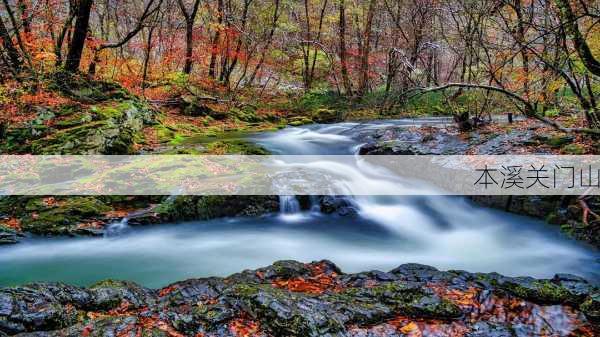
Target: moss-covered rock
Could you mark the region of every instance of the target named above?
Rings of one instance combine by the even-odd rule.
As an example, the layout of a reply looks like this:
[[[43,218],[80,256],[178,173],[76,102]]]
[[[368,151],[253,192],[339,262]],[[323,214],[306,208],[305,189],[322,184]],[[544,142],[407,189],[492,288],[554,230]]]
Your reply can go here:
[[[19,240],[19,232],[12,228],[7,226],[0,223],[0,245],[9,244],[14,244],[18,242]]]
[[[191,220],[196,220],[200,219],[204,220],[222,217],[247,216],[255,216],[275,211],[278,209],[278,198],[273,196],[179,196],[174,198],[170,198],[154,209],[153,212],[161,219],[174,221]],[[137,221],[144,221],[144,218],[133,219],[134,224]]]
[[[595,292],[588,297],[585,302],[581,304],[580,308],[589,320],[597,324],[600,324],[600,292]]]
[[[33,198],[28,201],[25,208],[27,212],[21,219],[21,226],[24,231],[36,234],[45,235],[73,235],[78,233],[78,225],[87,220],[103,217],[104,213],[112,209],[96,197],[70,197],[60,200],[54,201],[49,204],[45,202],[43,198]]]
[[[321,123],[330,123],[334,122],[339,121],[341,116],[339,112],[335,110],[327,108],[321,108],[312,112],[311,119],[316,122]]]

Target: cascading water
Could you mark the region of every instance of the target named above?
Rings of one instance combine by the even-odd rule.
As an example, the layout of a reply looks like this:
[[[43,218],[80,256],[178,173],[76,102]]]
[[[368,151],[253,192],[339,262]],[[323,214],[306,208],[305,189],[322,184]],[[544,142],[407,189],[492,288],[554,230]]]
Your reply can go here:
[[[596,282],[600,281],[599,254],[576,242],[568,240],[555,228],[533,219],[475,206],[464,198],[423,196],[332,198],[328,201],[338,206],[340,201],[355,211],[328,215],[302,210],[295,196],[281,196],[280,200],[281,210],[279,214],[256,217],[221,219],[135,228],[129,235],[114,235],[108,239],[88,238],[30,238],[13,247],[0,247],[0,286],[39,281],[56,281],[88,285],[103,279],[114,278],[136,281],[150,287],[157,287],[188,278],[208,276],[225,276],[243,269],[260,267],[282,259],[310,260],[331,259],[348,273],[374,269],[390,270],[403,263],[413,262],[431,265],[441,269],[459,269],[482,272],[496,272],[513,276],[551,277],[556,273],[578,274]],[[360,135],[387,125],[380,123],[344,123],[329,125],[313,125],[257,135],[253,140],[276,154],[353,154],[361,143]],[[333,173],[347,195],[362,195],[364,186],[375,184],[394,193],[409,189],[427,190],[426,186],[391,176],[378,168],[367,165],[357,157],[346,164],[319,162],[285,162],[281,165],[301,166]],[[118,234],[129,227],[126,219],[110,226]],[[313,198],[311,203],[315,209],[322,203],[326,207],[326,201]],[[282,192],[286,183],[290,179],[282,179]],[[414,125],[415,121],[406,121],[405,125]],[[136,215],[128,214],[133,221]]]
[[[279,196],[280,209],[280,213],[285,214],[294,214],[300,212],[300,204],[296,196],[292,196],[284,195],[283,196]]]
[[[129,217],[124,217],[119,221],[108,225],[105,230],[104,235],[106,237],[112,237],[124,234],[126,232],[130,229],[129,224],[128,226]]]

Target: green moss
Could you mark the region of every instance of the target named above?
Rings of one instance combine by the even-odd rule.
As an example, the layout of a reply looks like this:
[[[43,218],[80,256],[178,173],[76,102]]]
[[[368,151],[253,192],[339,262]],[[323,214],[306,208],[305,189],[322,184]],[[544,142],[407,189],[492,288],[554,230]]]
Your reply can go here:
[[[258,155],[266,155],[270,153],[267,150],[259,146],[249,142],[243,140],[237,139],[227,140],[217,141],[207,144],[206,146],[209,153],[222,154],[235,154]]]
[[[33,199],[28,202],[26,207],[28,214],[22,218],[21,225],[24,231],[39,234],[47,234],[60,235],[71,234],[75,231],[78,224],[88,219],[102,216],[106,212],[112,209],[97,198],[93,197],[70,197],[63,200],[59,200],[55,205],[47,205],[43,203],[41,198],[37,199]]]
[[[570,303],[574,301],[573,297],[568,290],[561,286],[553,283],[549,280],[536,280],[529,283],[516,283],[511,281],[500,284],[496,283],[498,287],[508,291],[513,294],[521,298],[530,300],[539,303]]]
[[[556,135],[558,136],[553,136],[548,138],[545,142],[552,147],[557,148],[559,148],[572,142],[573,141],[573,137],[568,135]]]
[[[198,200],[196,206],[198,217],[205,220],[213,218],[219,216],[222,207],[226,202],[226,198],[222,196],[204,196]]]
[[[126,287],[126,284],[122,281],[110,279],[105,279],[107,280],[102,280],[96,283],[95,283],[89,287],[90,289],[105,288],[121,288]]]
[[[230,110],[230,114],[235,118],[240,121],[251,123],[257,123],[263,121],[263,119],[257,115],[256,110],[257,109],[252,106],[247,105],[240,108],[235,108],[235,107]]]
[[[91,115],[87,113],[82,113],[63,120],[60,120],[55,123],[55,126],[59,128],[67,128],[76,126],[91,122],[93,119]]]
[[[566,154],[575,155],[580,155],[585,154],[586,151],[584,146],[580,144],[569,144],[562,147],[561,151]]]
[[[113,118],[119,118],[123,115],[123,111],[119,106],[111,105],[105,105],[103,106],[94,106],[90,108],[90,111],[94,113],[96,115],[96,119],[99,120],[103,120]]]
[[[580,306],[580,310],[585,314],[587,318],[596,323],[600,323],[600,293],[597,292],[590,295]]]
[[[170,140],[169,144],[172,145],[176,146],[184,142],[184,141],[188,138],[180,134],[175,134],[173,138]]]

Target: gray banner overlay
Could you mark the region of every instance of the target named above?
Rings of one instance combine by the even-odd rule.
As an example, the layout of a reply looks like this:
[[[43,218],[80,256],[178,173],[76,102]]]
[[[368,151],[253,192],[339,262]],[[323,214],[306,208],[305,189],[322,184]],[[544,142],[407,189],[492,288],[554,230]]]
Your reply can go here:
[[[220,155],[66,156],[1,155],[0,160],[0,195],[281,195],[567,195],[600,195],[600,156],[521,155],[517,156],[365,156],[343,155],[278,155],[268,156]]]

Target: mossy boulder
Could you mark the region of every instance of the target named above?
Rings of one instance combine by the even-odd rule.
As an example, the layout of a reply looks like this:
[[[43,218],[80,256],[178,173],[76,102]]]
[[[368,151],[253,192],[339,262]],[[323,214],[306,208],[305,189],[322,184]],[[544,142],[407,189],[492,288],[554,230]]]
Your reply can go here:
[[[495,275],[489,279],[493,285],[510,293],[518,297],[530,300],[536,303],[549,304],[557,304],[566,303],[575,304],[579,303],[583,300],[580,295],[571,291],[567,288],[554,280],[540,280],[529,277],[504,277]]]
[[[596,323],[596,324],[600,324],[600,292],[596,291],[596,292],[592,294],[587,298],[585,302],[581,304],[580,308],[589,320]]]
[[[311,119],[306,117],[293,117],[295,118],[291,118],[288,123],[291,126],[300,126],[313,123],[315,122]]]
[[[244,140],[238,139],[233,139],[229,140],[219,140],[205,144],[207,151],[212,154],[234,154],[257,155],[266,155],[270,154],[269,151],[260,146],[250,142]]]
[[[170,198],[153,210],[156,215],[161,219],[174,221],[187,220],[204,220],[222,217],[247,216],[255,216],[271,212],[278,210],[278,199],[274,196],[179,196],[174,198]],[[139,219],[133,219],[133,223],[145,221],[140,217]]]
[[[67,121],[59,125],[60,129],[50,133],[45,137],[32,141],[30,147],[31,153],[36,154],[129,154],[134,152],[133,148],[135,135],[147,124],[153,123],[154,112],[143,104],[133,100],[106,103],[102,105],[93,105],[88,113]],[[64,127],[69,125],[76,125],[72,127]]]
[[[99,199],[94,197],[70,197],[60,200],[54,201],[50,204],[46,203],[43,198],[33,198],[28,201],[25,207],[27,213],[21,220],[21,226],[24,231],[41,235],[75,235],[78,231],[78,225],[87,220],[93,220],[104,216],[104,213],[110,211],[112,208],[108,206]]]
[[[340,120],[341,114],[337,111],[332,109],[326,108],[320,108],[312,112],[311,119],[316,122],[321,123],[331,123],[336,122]]]
[[[14,244],[18,242],[20,234],[14,229],[10,227],[4,225],[0,223],[0,245],[9,244]]]
[[[181,97],[182,102],[181,109],[182,114],[189,116],[195,117],[202,116],[207,116],[212,114],[213,110],[199,100],[193,96],[185,95]]]
[[[256,114],[256,109],[250,106],[245,106],[243,107],[232,107],[229,112],[230,115],[234,118],[240,121],[253,123],[254,122],[260,122],[261,120]]]
[[[562,147],[561,150],[562,153],[570,155],[581,155],[586,153],[586,150],[584,146],[580,144],[576,144],[575,143],[571,144],[568,144]]]
[[[112,100],[124,100],[134,98],[131,94],[119,84],[115,82],[92,80],[82,75],[63,71],[58,71],[51,75],[49,79],[49,89],[54,89],[71,98],[82,103],[91,104]]]

